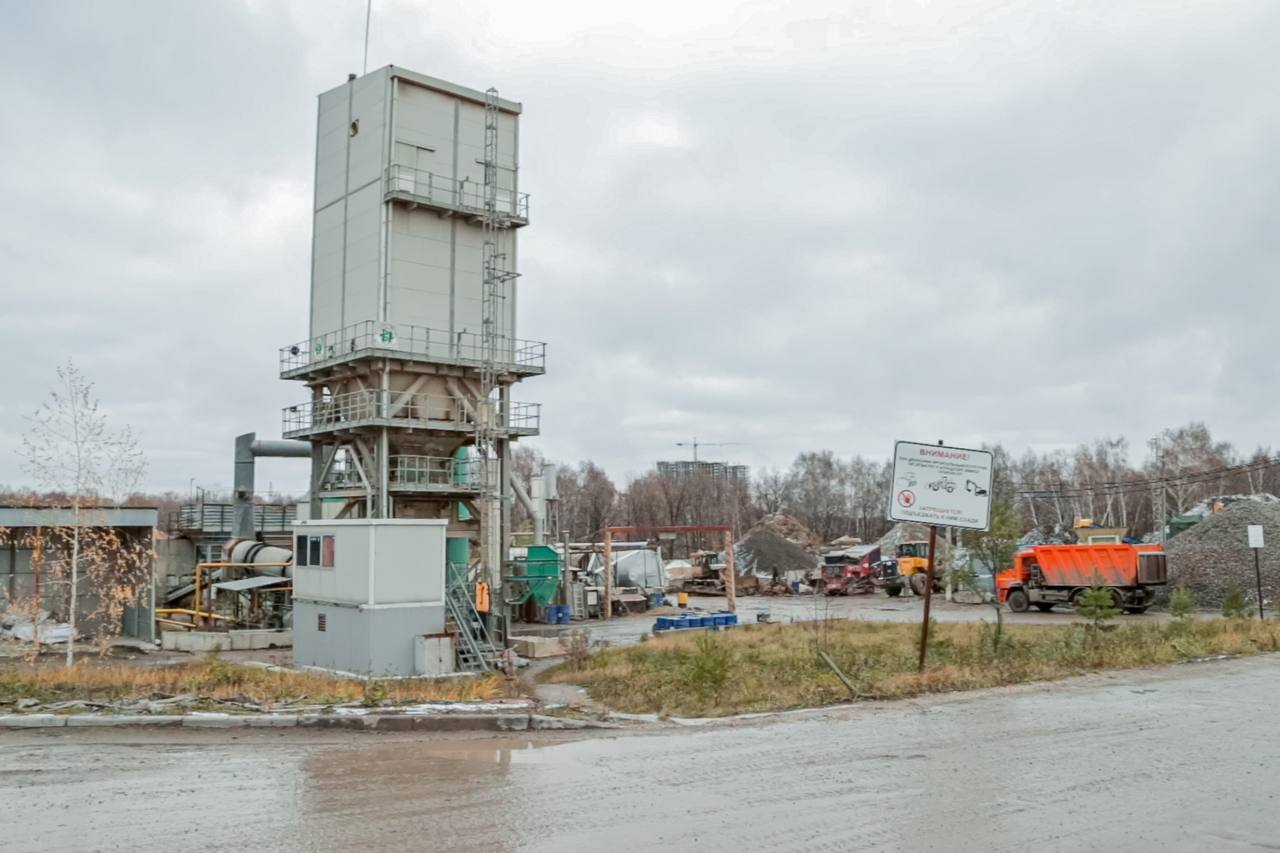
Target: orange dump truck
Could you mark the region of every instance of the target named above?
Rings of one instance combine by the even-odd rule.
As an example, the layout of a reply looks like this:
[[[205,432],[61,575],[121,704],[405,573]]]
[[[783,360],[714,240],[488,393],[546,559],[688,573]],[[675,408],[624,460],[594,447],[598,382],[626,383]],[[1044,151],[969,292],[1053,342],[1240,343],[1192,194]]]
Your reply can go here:
[[[1013,567],[997,574],[996,583],[998,599],[1015,612],[1025,612],[1032,606],[1047,612],[1056,604],[1074,604],[1081,593],[1094,585],[1110,588],[1115,605],[1131,613],[1142,613],[1154,600],[1155,588],[1167,582],[1166,556],[1161,545],[1092,544],[1087,545],[1037,545],[1016,555]]]

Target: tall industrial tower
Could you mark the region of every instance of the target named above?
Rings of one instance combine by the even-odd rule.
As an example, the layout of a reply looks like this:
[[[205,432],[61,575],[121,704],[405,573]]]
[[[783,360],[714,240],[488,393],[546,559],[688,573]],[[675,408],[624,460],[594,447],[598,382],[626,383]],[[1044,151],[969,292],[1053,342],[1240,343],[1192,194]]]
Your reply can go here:
[[[512,386],[522,378],[544,373],[545,344],[516,339],[517,233],[528,221],[528,200],[518,183],[519,103],[388,65],[319,96],[309,339],[280,350],[281,378],[304,381],[310,398],[283,411],[283,435],[312,442],[310,518],[439,518],[448,520],[448,559],[452,568],[478,560],[492,589],[499,591],[510,526],[510,442],[539,432],[539,405],[512,401]]]

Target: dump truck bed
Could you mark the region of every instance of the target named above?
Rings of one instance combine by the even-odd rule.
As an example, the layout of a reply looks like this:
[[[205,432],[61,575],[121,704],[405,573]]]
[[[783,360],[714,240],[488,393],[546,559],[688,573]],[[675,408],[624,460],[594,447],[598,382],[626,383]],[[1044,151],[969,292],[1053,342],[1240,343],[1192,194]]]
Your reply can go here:
[[[1126,544],[1096,544],[1092,545],[1049,545],[1035,546],[1025,556],[1027,567],[1033,562],[1039,566],[1044,585],[1079,587],[1094,585],[1128,587],[1144,583],[1159,583],[1164,581],[1163,551],[1157,546],[1137,546]],[[1157,559],[1139,560],[1145,554]],[[1140,562],[1143,570],[1140,578]]]

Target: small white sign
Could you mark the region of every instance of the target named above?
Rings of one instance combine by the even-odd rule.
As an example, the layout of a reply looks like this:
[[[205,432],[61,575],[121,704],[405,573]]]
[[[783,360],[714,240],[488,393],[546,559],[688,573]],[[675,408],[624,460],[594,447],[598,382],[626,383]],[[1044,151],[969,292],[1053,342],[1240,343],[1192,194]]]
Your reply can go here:
[[[986,451],[900,441],[895,444],[893,475],[888,513],[891,520],[982,530],[989,529],[992,480],[992,454]]]
[[[1259,549],[1264,548],[1264,537],[1262,525],[1247,525],[1249,548]]]

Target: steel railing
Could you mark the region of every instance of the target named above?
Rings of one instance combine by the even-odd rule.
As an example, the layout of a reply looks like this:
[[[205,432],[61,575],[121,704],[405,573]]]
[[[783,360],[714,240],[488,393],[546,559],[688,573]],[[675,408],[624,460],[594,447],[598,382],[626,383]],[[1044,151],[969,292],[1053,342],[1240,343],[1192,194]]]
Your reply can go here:
[[[286,438],[310,433],[371,426],[385,426],[438,429],[474,429],[475,422],[467,403],[461,397],[433,394],[405,394],[377,389],[367,389],[287,407],[282,411],[282,433]],[[496,410],[497,428],[520,432],[537,432],[540,422],[540,404],[512,402],[506,412]]]
[[[446,363],[480,365],[491,358],[500,368],[512,372],[542,372],[545,368],[546,343],[498,336],[490,352],[486,350],[480,333],[456,332],[406,324],[380,323],[363,321],[280,349],[280,369],[282,374],[353,356],[368,350],[387,350]]]
[[[477,460],[459,460],[449,457],[414,455],[391,455],[389,459],[389,474],[392,487],[404,489],[415,489],[429,491],[473,491],[484,486],[483,465]]]
[[[512,402],[506,418],[506,423],[509,428],[519,431],[530,430],[535,431],[539,429],[541,404],[533,403]]]
[[[387,194],[406,195],[427,204],[447,207],[482,215],[486,208],[485,187],[483,183],[469,178],[457,179],[400,164],[391,164],[387,170]],[[501,215],[527,222],[529,213],[529,195],[499,186],[496,190],[496,210]]]
[[[234,506],[228,503],[183,504],[171,520],[172,529],[185,531],[228,532],[234,528]],[[287,531],[292,529],[296,514],[294,506],[256,504],[253,508],[254,526],[255,531]]]

